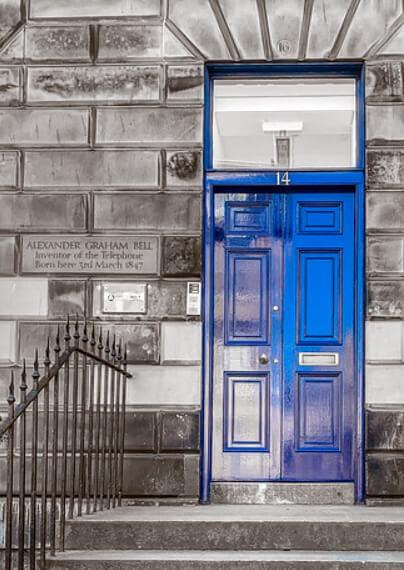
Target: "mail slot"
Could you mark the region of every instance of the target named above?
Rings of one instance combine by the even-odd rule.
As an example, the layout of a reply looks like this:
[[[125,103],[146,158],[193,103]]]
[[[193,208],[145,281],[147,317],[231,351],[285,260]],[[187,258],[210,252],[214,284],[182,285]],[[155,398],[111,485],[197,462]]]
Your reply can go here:
[[[338,366],[339,362],[339,353],[332,353],[320,352],[316,353],[312,352],[300,352],[299,355],[299,365],[304,366]]]

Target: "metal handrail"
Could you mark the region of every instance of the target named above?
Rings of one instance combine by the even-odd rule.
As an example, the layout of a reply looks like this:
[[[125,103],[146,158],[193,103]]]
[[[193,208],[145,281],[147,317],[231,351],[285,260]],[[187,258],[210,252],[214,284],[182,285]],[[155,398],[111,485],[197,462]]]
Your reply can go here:
[[[64,349],[62,353],[59,325],[55,341],[53,366],[50,357],[50,342],[48,337],[43,363],[44,375],[40,374],[38,350],[35,350],[32,378],[32,389],[28,392],[26,363],[24,359],[21,375],[20,400],[16,405],[14,374],[12,370],[8,398],[8,417],[0,423],[0,441],[7,439],[7,469],[5,511],[5,569],[17,568],[23,570],[29,560],[29,568],[36,570],[38,562],[44,569],[47,550],[54,556],[56,549],[64,550],[66,520],[83,514],[83,502],[87,514],[120,505],[122,500],[123,482],[126,394],[126,380],[131,377],[127,370],[127,349],[107,332],[105,341],[100,326],[97,338],[94,323],[89,338],[86,321],[81,334],[78,316],[74,326],[73,343],[68,317],[64,329]],[[27,430],[31,425],[31,447],[27,451]],[[13,469],[18,459],[19,469]],[[30,470],[30,481],[27,475]]]

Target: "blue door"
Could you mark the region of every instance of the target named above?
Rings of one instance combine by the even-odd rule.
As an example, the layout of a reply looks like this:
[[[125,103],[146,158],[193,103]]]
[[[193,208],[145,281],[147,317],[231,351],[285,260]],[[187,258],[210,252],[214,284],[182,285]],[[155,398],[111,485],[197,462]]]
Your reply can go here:
[[[349,481],[353,479],[353,457],[355,414],[354,308],[354,194],[347,192],[272,192],[242,193],[215,194],[213,393],[212,479],[218,481],[263,481],[267,480],[302,481]]]

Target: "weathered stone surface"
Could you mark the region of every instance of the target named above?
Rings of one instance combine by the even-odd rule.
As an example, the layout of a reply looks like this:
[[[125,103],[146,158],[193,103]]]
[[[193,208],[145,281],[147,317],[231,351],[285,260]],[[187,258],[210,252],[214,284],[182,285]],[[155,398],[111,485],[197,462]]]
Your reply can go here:
[[[39,317],[43,317],[47,315],[48,289],[48,284],[47,279],[34,279],[26,277],[15,277],[13,278],[4,278],[0,279],[0,298],[2,301],[0,305],[0,315],[16,317],[20,316]]]
[[[307,57],[312,58],[323,58],[328,56],[333,45],[351,0],[340,0],[336,3],[335,0],[317,0],[314,3],[308,41],[307,52]]]
[[[16,321],[0,321],[0,362],[4,364],[5,363],[11,363],[15,362],[16,358]],[[4,402],[6,398],[2,399],[2,402]]]
[[[24,58],[24,30],[20,28],[20,31],[14,34],[10,40],[6,42],[5,46],[0,50],[0,63],[22,63]]]
[[[25,41],[25,55],[28,60],[35,61],[47,60],[76,61],[90,61],[90,38],[88,26],[60,27],[27,27]]]
[[[375,63],[366,64],[366,92],[368,101],[403,101],[403,84],[402,67],[401,62],[397,61],[388,62],[383,61]]]
[[[175,282],[163,281],[161,282],[150,282],[148,285],[148,317],[153,318],[161,319],[164,318],[185,317],[186,313],[186,282]]]
[[[208,0],[171,0],[169,4],[169,17],[178,27],[195,45],[208,59],[229,59],[229,54],[222,34]]]
[[[18,168],[18,152],[7,151],[5,152],[0,152],[0,188],[5,189],[10,188],[15,188],[17,184]]]
[[[128,371],[134,376],[128,382],[128,388],[127,401],[129,405],[162,407],[163,406],[200,406],[201,392],[201,372],[199,366],[153,366],[136,364],[129,367]]]
[[[163,249],[162,274],[166,276],[200,276],[201,272],[201,261],[202,257],[201,246],[201,238],[194,236],[167,236],[163,238]]]
[[[65,150],[61,151],[32,151],[25,153],[25,186],[30,188],[67,187],[122,187],[127,188],[142,187],[158,188],[158,171],[159,153],[154,151],[123,150],[119,151],[92,151],[87,152],[72,150]]]
[[[60,0],[56,3],[52,0],[35,0],[30,7],[30,16],[32,19],[49,18],[78,18],[89,17],[93,18],[116,17],[141,16],[156,16],[160,15],[160,0],[113,0],[100,0],[89,2],[84,2],[81,0]]]
[[[165,58],[171,58],[175,59],[180,58],[190,58],[195,59],[195,56],[189,50],[173,33],[165,24],[163,35],[163,53]]]
[[[88,145],[89,113],[87,110],[69,110],[61,109],[57,110],[43,109],[32,110],[16,109],[0,110],[0,144],[23,145],[79,144]]]
[[[162,27],[159,25],[133,25],[129,26],[109,25],[100,27],[99,36],[99,45],[98,58],[102,60],[123,60],[150,58],[158,58],[162,56]]]
[[[161,452],[184,452],[199,451],[199,412],[162,412],[161,416],[160,449]]]
[[[94,195],[94,227],[98,230],[157,230],[162,231],[168,230],[184,231],[182,230],[200,231],[200,197],[187,194],[156,194],[144,193],[140,194],[118,193],[106,193]]]
[[[369,187],[390,187],[401,186],[404,182],[404,149],[379,149],[377,150],[369,150],[367,153],[367,182]],[[383,200],[388,200],[387,195]]]
[[[368,144],[388,144],[400,142],[404,141],[404,105],[380,105],[374,106],[368,105],[366,109],[366,116],[367,138]]]
[[[266,0],[269,27],[274,53],[276,57],[283,58],[296,58],[298,54],[299,39],[301,26],[303,15],[303,3],[299,0],[289,0],[287,3],[282,0]]]
[[[361,2],[353,18],[343,45],[339,55],[341,58],[348,57],[361,57],[365,56],[369,49],[374,43],[378,39],[382,38],[390,26],[402,12],[402,5],[401,0],[391,0],[388,2],[380,2],[380,0],[366,0],[366,2]]]
[[[19,104],[21,95],[21,72],[19,67],[0,67],[0,106],[14,106]]]
[[[97,143],[115,143],[119,144],[132,143],[165,143],[174,142],[183,144],[202,141],[202,109],[196,108],[155,108],[151,109],[119,108],[102,108],[96,111],[98,119],[96,137]]]
[[[180,65],[176,66],[167,66],[167,96],[168,100],[180,100],[184,99],[195,100],[202,100],[203,96],[203,85],[204,81],[203,68],[201,65]]]
[[[201,155],[200,151],[195,151],[191,150],[187,151],[167,151],[166,160],[166,187],[196,187],[200,188],[202,184],[202,174]]]
[[[366,362],[401,362],[403,355],[402,346],[402,339],[403,325],[401,321],[397,320],[392,320],[386,321],[377,320],[366,322]]]
[[[404,318],[404,282],[400,281],[370,281],[368,284],[368,315],[371,317],[384,317],[388,318],[395,317]]]
[[[19,22],[21,17],[21,4],[20,0],[2,0],[0,4],[0,41],[4,39],[12,30]]]
[[[181,364],[185,365],[194,364],[199,364],[201,360],[202,341],[201,340],[201,323],[197,322],[176,322],[165,321],[161,323],[162,336],[161,343],[161,362],[165,364]]]
[[[381,48],[378,54],[382,54],[387,56],[394,55],[399,55],[401,56],[404,52],[404,30],[402,26],[399,31]]]
[[[184,495],[184,456],[164,456],[127,455],[124,464],[124,486],[123,491],[124,495],[147,496],[173,496]]]
[[[396,454],[368,454],[366,461],[367,494],[370,496],[393,496],[404,495],[404,455]]]
[[[28,72],[28,93],[27,97],[28,103],[41,102],[58,102],[63,101],[84,103],[85,102],[109,101],[121,102],[158,101],[161,70],[159,66],[110,66],[67,67],[29,67]]]
[[[158,323],[138,323],[136,324],[114,324],[108,325],[108,328],[117,335],[117,339],[121,338],[127,344],[128,350],[128,363],[146,363],[153,364],[159,362],[160,344],[160,332]]]
[[[370,192],[367,196],[367,230],[376,230],[391,231],[404,230],[404,194],[400,192]],[[404,168],[400,168],[400,173],[396,176],[392,175],[396,181],[404,174]],[[378,179],[374,172],[372,180]]]
[[[48,292],[49,296],[48,305],[48,316],[52,318],[57,317],[65,317],[69,314],[78,314],[82,316],[85,314],[86,295],[86,281],[70,280],[62,279],[64,280],[50,280]]]
[[[386,409],[368,408],[366,411],[367,433],[367,449],[374,450],[385,450],[404,451],[404,408],[399,409],[391,407]]]
[[[366,404],[382,406],[391,405],[404,405],[403,387],[404,369],[404,364],[391,362],[393,363],[368,363],[366,366],[366,388],[365,392],[366,396]]]
[[[157,452],[157,426],[156,413],[154,412],[138,411],[127,411],[125,418],[125,451],[150,452]]]
[[[391,238],[383,237],[381,238],[368,238],[367,259],[367,269],[369,273],[374,274],[386,272],[399,273],[404,272],[403,247],[403,240],[400,238]]]
[[[4,237],[0,237],[0,275],[11,275],[15,274],[17,249],[16,240],[14,236],[8,236]]]
[[[46,194],[41,195],[26,193],[22,194],[0,194],[0,229],[8,231],[32,231],[36,230],[57,231],[81,231],[87,229],[87,196],[78,194],[66,194],[62,195]]]
[[[243,59],[260,59],[264,58],[264,52],[261,38],[261,34],[257,4],[256,0],[243,0],[243,2],[237,5],[237,9],[235,9],[234,0],[220,0],[220,4],[227,23],[229,27]]]

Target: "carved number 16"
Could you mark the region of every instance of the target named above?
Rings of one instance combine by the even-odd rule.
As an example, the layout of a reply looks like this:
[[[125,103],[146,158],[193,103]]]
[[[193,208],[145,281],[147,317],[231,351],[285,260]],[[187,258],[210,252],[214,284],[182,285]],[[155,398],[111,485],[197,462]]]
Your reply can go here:
[[[287,171],[283,173],[279,172],[276,173],[276,177],[277,185],[289,185],[291,181],[289,177],[289,173]]]

